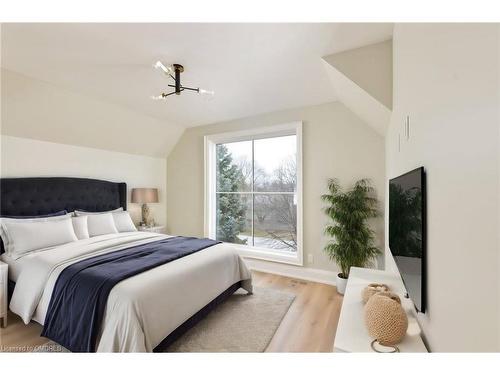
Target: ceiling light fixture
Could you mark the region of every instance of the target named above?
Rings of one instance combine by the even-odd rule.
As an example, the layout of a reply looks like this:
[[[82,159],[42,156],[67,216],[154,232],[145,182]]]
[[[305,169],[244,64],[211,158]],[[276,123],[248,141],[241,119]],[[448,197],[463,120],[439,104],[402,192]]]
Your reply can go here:
[[[168,93],[162,93],[157,96],[151,96],[151,99],[156,100],[160,100],[164,99],[173,94],[180,95],[182,91],[187,90],[196,92],[201,95],[209,96],[213,96],[215,94],[214,91],[206,90],[199,88],[194,88],[181,85],[180,74],[184,71],[184,67],[179,64],[173,64],[166,67],[161,61],[157,61],[153,66],[153,67],[162,71],[169,78],[173,80],[174,84],[167,85],[175,90]]]

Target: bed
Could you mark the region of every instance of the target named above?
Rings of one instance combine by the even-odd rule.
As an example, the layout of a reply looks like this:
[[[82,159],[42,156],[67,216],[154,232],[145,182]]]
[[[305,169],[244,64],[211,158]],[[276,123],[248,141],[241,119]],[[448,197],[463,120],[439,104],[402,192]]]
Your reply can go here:
[[[114,285],[108,295],[95,342],[95,352],[147,352],[163,350],[216,306],[241,287],[252,293],[251,274],[235,250],[229,244],[217,243],[127,278]],[[168,243],[181,238],[148,232],[126,232],[92,237],[61,245],[42,251],[35,251],[15,260],[3,254],[0,259],[9,264],[9,275],[12,291],[9,307],[27,324],[33,320],[43,325],[46,321],[49,308],[59,277],[73,267],[100,257],[112,256],[128,249],[148,248],[159,243]],[[0,178],[0,216],[20,216],[41,215],[62,210],[68,211],[81,210],[96,212],[113,210],[122,207],[126,211],[126,184],[88,179],[55,177],[51,178]],[[71,322],[78,317],[73,312],[57,317],[62,323]]]

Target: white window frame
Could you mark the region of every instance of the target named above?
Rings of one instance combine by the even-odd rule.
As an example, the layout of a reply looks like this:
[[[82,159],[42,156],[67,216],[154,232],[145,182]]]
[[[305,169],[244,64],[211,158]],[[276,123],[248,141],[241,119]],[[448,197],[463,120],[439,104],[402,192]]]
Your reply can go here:
[[[293,253],[240,244],[232,244],[239,252],[241,256],[252,258],[303,266],[303,241],[302,218],[303,211],[302,188],[302,121],[288,123],[267,127],[217,134],[204,136],[205,169],[205,196],[204,219],[204,232],[206,237],[215,239],[216,235],[216,148],[217,144],[260,139],[291,135],[296,135],[297,149],[296,159],[297,175],[296,195],[297,199],[297,251]]]

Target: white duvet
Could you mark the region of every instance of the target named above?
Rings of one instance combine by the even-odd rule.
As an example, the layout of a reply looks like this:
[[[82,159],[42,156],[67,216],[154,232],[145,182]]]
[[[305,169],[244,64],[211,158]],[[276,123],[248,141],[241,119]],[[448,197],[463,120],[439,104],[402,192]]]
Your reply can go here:
[[[248,291],[252,292],[251,274],[236,251],[229,244],[219,244],[147,271],[120,282],[114,287],[109,295],[96,350],[107,352],[150,352],[175,329],[234,283],[243,280],[242,287]],[[55,283],[62,270],[69,265],[86,258],[127,247],[155,241],[169,236],[145,232],[132,232],[100,236],[67,244],[50,249],[29,254],[15,261],[8,261],[10,275],[16,284],[9,307],[15,313],[27,324],[33,319],[43,325]]]

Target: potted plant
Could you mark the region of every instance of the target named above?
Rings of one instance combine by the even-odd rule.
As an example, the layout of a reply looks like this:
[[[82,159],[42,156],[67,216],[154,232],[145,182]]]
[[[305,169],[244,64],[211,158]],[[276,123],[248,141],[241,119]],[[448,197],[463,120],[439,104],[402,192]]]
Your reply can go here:
[[[337,276],[337,290],[340,294],[344,294],[351,266],[364,267],[381,252],[374,244],[374,233],[367,223],[368,219],[378,217],[377,207],[378,203],[374,195],[374,190],[368,179],[363,179],[356,182],[351,190],[343,192],[337,179],[329,179],[328,184],[329,193],[322,195],[321,199],[329,205],[324,210],[332,222],[325,227],[325,234],[333,238],[324,249],[331,259],[337,263],[341,271]]]

